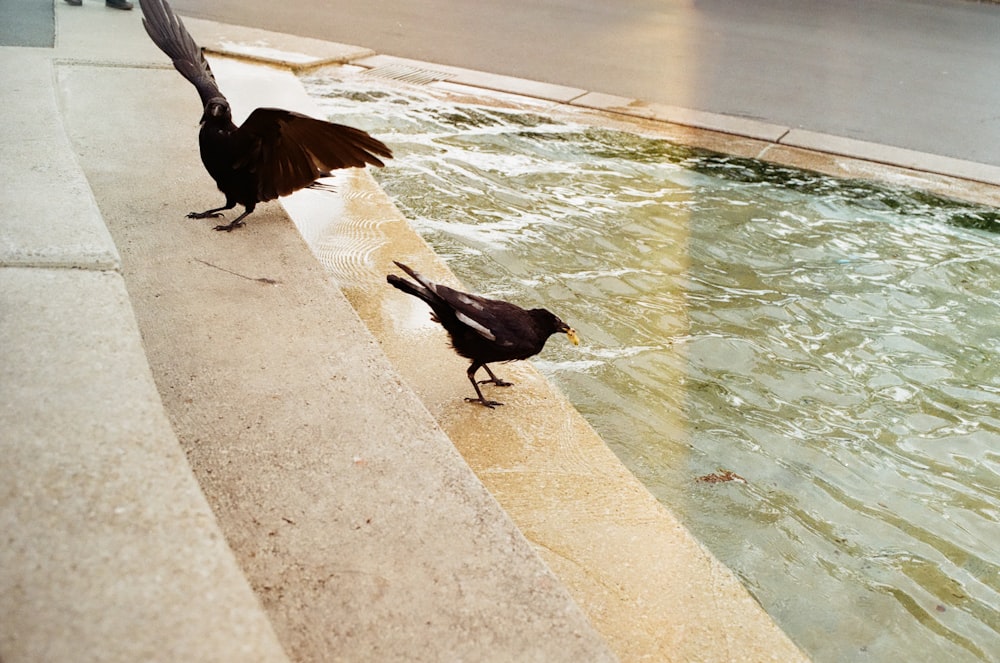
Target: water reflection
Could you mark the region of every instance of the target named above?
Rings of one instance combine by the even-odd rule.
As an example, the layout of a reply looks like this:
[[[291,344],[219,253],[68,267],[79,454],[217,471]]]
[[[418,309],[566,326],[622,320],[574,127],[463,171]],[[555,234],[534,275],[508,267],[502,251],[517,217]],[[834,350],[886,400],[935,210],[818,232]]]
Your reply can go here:
[[[1000,222],[997,211],[865,182],[837,180],[793,169],[703,152],[632,134],[557,122],[540,114],[483,105],[449,103],[431,90],[315,76],[305,81],[333,119],[367,129],[390,142],[398,158],[377,176],[406,215],[468,285],[486,294],[549,307],[574,324],[588,342],[579,349],[553,345],[536,364],[553,378],[632,470],[741,578],[792,638],[818,661],[874,660],[949,661],[1000,660],[1000,353],[1000,313],[995,284],[1000,282]],[[736,471],[747,483],[696,481],[720,470]]]

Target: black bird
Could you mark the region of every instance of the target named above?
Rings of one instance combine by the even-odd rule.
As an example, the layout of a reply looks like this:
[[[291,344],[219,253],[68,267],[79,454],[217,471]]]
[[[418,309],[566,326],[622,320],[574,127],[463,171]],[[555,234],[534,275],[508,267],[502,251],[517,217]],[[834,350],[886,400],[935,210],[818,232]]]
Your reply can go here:
[[[392,156],[388,147],[362,130],[313,118],[291,111],[273,108],[257,108],[239,128],[233,123],[230,105],[220,90],[201,50],[165,0],[140,0],[144,27],[155,44],[171,58],[176,69],[197,88],[204,107],[199,138],[201,157],[206,168],[226,197],[226,204],[220,207],[188,214],[189,218],[220,217],[222,212],[240,204],[246,209],[228,225],[218,225],[214,229],[230,231],[244,224],[243,219],[253,211],[257,203],[271,200],[310,186],[320,186],[315,180],[330,175],[331,170],[369,165],[384,166],[379,157],[388,158]]]
[[[499,386],[512,385],[495,376],[487,364],[526,359],[539,353],[550,335],[564,332],[575,346],[579,343],[576,332],[554,314],[543,308],[527,310],[508,302],[490,299],[463,292],[432,282],[402,263],[394,261],[396,265],[414,279],[415,283],[396,275],[387,275],[388,283],[408,294],[418,297],[428,304],[433,312],[432,319],[440,323],[450,335],[453,349],[460,355],[473,361],[466,373],[479,398],[465,398],[469,402],[477,402],[489,408],[503,404],[485,399],[478,385],[489,383]],[[474,375],[480,367],[485,368],[490,379],[477,382]]]

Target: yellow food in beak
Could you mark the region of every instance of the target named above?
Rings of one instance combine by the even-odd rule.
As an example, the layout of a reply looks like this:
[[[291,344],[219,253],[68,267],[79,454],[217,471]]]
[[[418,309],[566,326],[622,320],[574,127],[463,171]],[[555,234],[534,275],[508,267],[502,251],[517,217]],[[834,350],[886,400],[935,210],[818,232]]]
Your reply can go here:
[[[574,329],[570,328],[566,333],[569,340],[575,345],[579,345],[579,337]]]

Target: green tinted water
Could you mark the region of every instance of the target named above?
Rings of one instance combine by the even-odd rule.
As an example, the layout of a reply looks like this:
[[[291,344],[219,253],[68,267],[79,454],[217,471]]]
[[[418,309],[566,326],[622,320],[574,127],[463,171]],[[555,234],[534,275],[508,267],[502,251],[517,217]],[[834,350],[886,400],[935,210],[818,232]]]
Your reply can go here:
[[[401,210],[470,287],[485,294],[552,309],[581,332],[582,346],[552,343],[536,362],[563,390],[627,465],[741,579],[787,633],[816,660],[1000,661],[1000,373],[1000,221],[996,211],[921,194],[693,150],[637,135],[555,121],[537,113],[446,101],[433,91],[367,79],[342,81],[315,75],[304,80],[333,120],[362,126],[390,142],[397,158],[376,176]]]

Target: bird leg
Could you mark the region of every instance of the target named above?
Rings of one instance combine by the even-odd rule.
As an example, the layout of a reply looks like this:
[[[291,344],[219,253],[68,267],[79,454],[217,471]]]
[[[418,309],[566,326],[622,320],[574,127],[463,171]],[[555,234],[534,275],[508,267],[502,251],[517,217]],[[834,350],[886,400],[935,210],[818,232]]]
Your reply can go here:
[[[483,367],[489,375],[490,379],[477,382],[480,384],[484,384],[491,383],[497,386],[502,387],[513,386],[513,383],[504,380],[497,377],[485,363],[482,367]]]
[[[475,378],[475,374],[480,366],[474,362],[470,367],[467,372],[470,381],[478,396],[478,398],[465,398],[466,402],[477,402],[491,409],[499,405],[503,405],[503,403],[485,399]]]
[[[230,232],[236,228],[246,225],[242,220],[253,211],[253,206],[246,208],[244,212],[241,214],[229,224],[221,224],[214,227],[215,231],[223,231]]]
[[[187,214],[187,218],[197,219],[212,218],[222,216],[221,212],[235,207],[235,203],[227,203],[227,205],[207,210],[203,212],[191,212]]]

